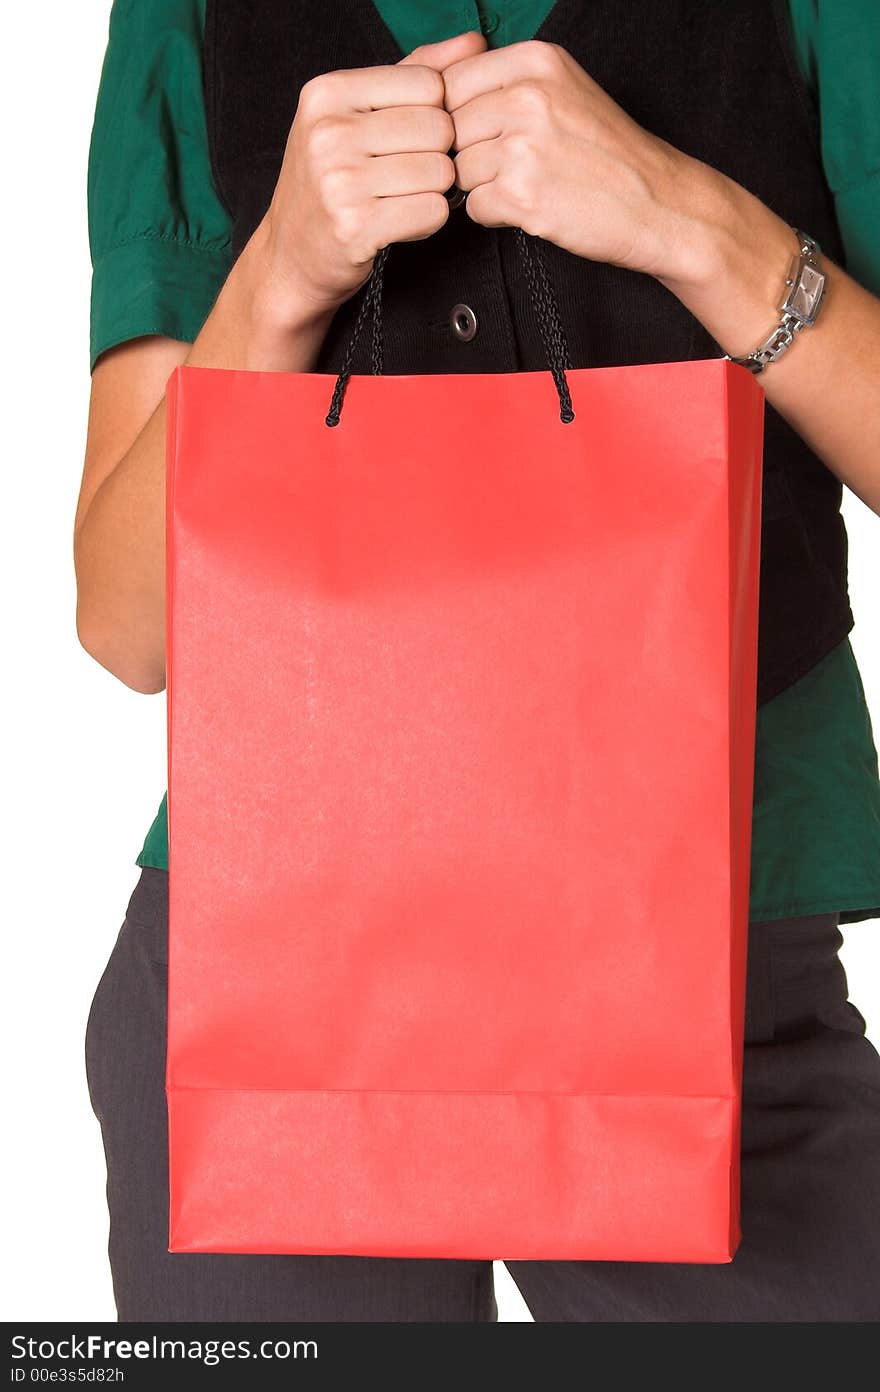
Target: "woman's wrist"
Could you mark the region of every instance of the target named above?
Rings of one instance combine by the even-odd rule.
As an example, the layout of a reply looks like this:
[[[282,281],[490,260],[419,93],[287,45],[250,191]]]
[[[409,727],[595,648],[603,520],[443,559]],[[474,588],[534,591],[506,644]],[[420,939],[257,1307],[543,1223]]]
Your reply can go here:
[[[281,270],[271,248],[271,230],[265,217],[258,226],[232,267],[214,311],[224,318],[231,365],[251,370],[276,371],[307,371],[313,368],[336,308],[335,304],[317,299],[297,274],[295,267],[286,266]]]
[[[732,356],[745,356],[770,333],[777,317],[792,256],[798,251],[798,238],[792,227],[743,187],[717,171],[691,160],[690,196],[680,223],[682,234],[674,273],[657,277],[696,315],[719,345]]]

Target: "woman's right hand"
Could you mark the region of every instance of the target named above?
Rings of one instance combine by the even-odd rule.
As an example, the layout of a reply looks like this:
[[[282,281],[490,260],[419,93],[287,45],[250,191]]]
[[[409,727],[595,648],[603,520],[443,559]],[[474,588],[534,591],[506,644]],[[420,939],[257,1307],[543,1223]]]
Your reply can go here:
[[[443,226],[450,209],[444,193],[455,181],[455,168],[448,152],[454,142],[454,123],[445,108],[442,68],[487,47],[480,33],[468,33],[416,49],[397,65],[335,71],[315,77],[302,88],[273,199],[261,227],[263,269],[266,276],[266,310],[273,316],[301,318],[303,298],[319,312],[331,314],[368,279],[377,250],[391,243],[426,238]]]

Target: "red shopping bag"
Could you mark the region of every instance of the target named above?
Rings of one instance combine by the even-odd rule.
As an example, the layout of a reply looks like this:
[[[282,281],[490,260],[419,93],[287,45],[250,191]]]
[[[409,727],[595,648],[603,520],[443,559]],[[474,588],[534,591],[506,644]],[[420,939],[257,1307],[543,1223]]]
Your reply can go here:
[[[747,371],[722,359],[569,372],[575,420],[560,421],[552,373],[350,378],[339,428],[326,428],[331,377],[179,367],[169,384],[167,499],[170,896],[169,1034],[170,1250],[529,1259],[728,1261],[738,1242],[738,1130],[754,732],[763,391]]]

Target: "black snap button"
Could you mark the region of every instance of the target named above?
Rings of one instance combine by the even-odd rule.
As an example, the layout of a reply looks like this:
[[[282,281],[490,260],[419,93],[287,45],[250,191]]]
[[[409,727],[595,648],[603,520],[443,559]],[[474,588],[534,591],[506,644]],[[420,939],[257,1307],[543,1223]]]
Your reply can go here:
[[[456,304],[450,314],[450,324],[455,335],[461,342],[468,342],[473,339],[477,331],[477,318],[472,308],[466,304]]]
[[[450,210],[454,210],[461,206],[467,198],[467,192],[454,184],[449,190],[447,190],[445,196],[448,202]]]

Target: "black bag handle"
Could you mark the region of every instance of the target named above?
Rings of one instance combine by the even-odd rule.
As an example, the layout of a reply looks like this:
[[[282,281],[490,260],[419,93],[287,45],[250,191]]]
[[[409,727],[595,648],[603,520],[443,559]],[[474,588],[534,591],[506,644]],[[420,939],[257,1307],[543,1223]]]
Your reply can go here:
[[[529,237],[521,228],[515,228],[515,236],[525,272],[532,304],[540,330],[548,362],[560,400],[560,420],[567,424],[575,419],[565,370],[570,367],[570,356],[555,297],[538,238]],[[362,291],[362,299],[334,388],[325,422],[328,428],[339,424],[346,387],[352,373],[355,352],[368,315],[372,314],[371,357],[371,375],[381,375],[383,364],[382,331],[382,291],[385,266],[390,248],[386,245],[376,256],[371,274]]]

